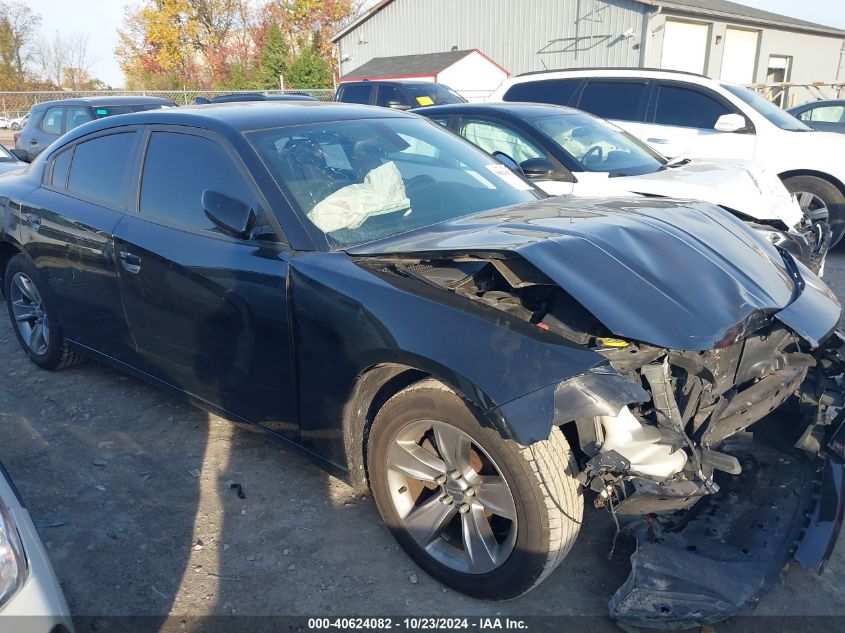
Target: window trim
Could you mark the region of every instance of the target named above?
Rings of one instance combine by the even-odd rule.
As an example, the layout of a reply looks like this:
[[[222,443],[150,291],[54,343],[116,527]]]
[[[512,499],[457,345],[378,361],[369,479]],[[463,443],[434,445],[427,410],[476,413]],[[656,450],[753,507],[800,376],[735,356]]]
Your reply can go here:
[[[750,118],[741,110],[730,101],[716,91],[704,86],[682,81],[666,79],[654,79],[645,124],[685,129],[708,129],[696,127],[672,125],[656,122],[656,113],[659,97],[659,90],[662,85],[685,89],[701,94],[714,100],[725,107],[729,113],[742,115],[746,122],[746,130],[733,133],[738,134],[756,134],[756,129]]]
[[[111,202],[73,191],[67,188],[77,146],[82,143],[94,140],[101,137],[127,133],[136,134],[130,149],[131,155],[137,157],[140,138],[141,125],[130,125],[99,130],[90,134],[74,139],[50,152],[42,179],[41,188],[116,212],[123,213],[129,212],[131,183],[129,179],[131,173],[132,161],[128,161],[123,170],[123,199],[119,206],[112,206]],[[56,187],[46,181],[48,174],[51,181],[56,157],[66,149],[70,149],[73,153],[68,171],[68,177],[65,183],[65,188]]]
[[[58,137],[62,135],[65,130],[67,111],[67,107],[63,106],[49,106],[45,109],[38,126],[39,130],[47,134]],[[44,129],[44,122],[48,112],[54,109],[61,111],[60,130],[58,133]]]
[[[654,92],[654,80],[642,77],[619,77],[591,76],[576,90],[569,102],[577,96],[577,99],[571,107],[582,110],[597,117],[610,121],[624,121],[630,123],[642,123],[647,122],[648,109]],[[642,84],[644,89],[637,107],[636,113],[633,119],[608,117],[586,110],[580,105],[585,93],[592,83],[633,84]]]
[[[290,251],[289,242],[284,231],[262,192],[235,149],[226,138],[207,129],[183,125],[173,125],[157,124],[144,126],[141,135],[141,146],[131,170],[129,213],[135,217],[149,223],[190,234],[234,243],[261,246],[273,245]],[[218,144],[233,163],[254,196],[260,221],[268,225],[274,230],[276,239],[246,240],[222,233],[190,226],[159,216],[142,213],[140,209],[143,172],[152,135],[156,132],[178,134],[203,138]]]

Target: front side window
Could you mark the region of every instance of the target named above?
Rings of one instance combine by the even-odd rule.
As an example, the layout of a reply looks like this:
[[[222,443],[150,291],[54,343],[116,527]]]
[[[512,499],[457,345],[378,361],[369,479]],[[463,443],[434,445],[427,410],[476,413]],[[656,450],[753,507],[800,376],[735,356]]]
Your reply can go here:
[[[484,153],[433,123],[416,118],[392,118],[341,121],[254,131],[245,134],[279,185],[288,192],[303,220],[324,237],[328,247],[342,247],[387,237],[486,210],[534,200],[543,196],[533,186]]]
[[[629,121],[639,121],[640,106],[646,93],[647,84],[638,82],[612,81],[590,81],[581,96],[578,108],[602,118]]]
[[[720,116],[731,113],[726,106],[714,98],[700,91],[681,86],[669,85],[659,85],[657,95],[657,103],[654,123],[662,125],[706,129],[713,129]]]
[[[370,100],[370,92],[373,87],[366,85],[348,85],[343,87],[341,95],[340,101],[350,103],[369,104]]]
[[[722,84],[723,88],[750,106],[770,122],[780,128],[788,131],[805,132],[813,132],[812,128],[803,123],[795,117],[766,99],[761,95],[742,86],[731,84]]]
[[[520,132],[502,123],[483,119],[462,118],[459,133],[465,138],[490,154],[500,152],[505,154],[518,164],[530,159],[539,158],[546,158],[546,153]]]
[[[76,106],[68,108],[67,116],[67,124],[66,129],[69,131],[89,121],[93,120],[93,116],[90,109],[86,106]]]
[[[531,121],[535,127],[563,149],[584,171],[599,172],[606,172],[611,176],[629,176],[656,172],[666,164],[665,159],[638,140],[612,124],[582,113],[569,111],[558,115],[539,117]]]
[[[405,87],[415,101],[415,105],[422,106],[462,103],[466,102],[463,98],[450,88],[442,84],[434,83],[421,83],[417,84],[407,84]]]
[[[47,108],[41,123],[41,129],[46,132],[52,134],[62,134],[62,120],[64,109],[59,107]]]
[[[207,190],[223,194],[256,208],[255,196],[234,161],[218,143],[208,138],[173,132],[153,132],[146,150],[141,183],[140,208],[141,215],[175,224],[190,229],[221,232],[206,215],[202,203],[203,192]]]
[[[389,107],[394,104],[399,105],[409,105],[398,87],[392,86],[381,86],[378,88],[377,99],[377,105],[384,107]]]
[[[568,105],[574,94],[584,80],[577,78],[575,79],[554,79],[533,81],[515,84],[507,90],[503,97],[503,101],[520,102],[545,103],[564,106]]]
[[[99,137],[76,145],[69,173],[67,184],[68,190],[112,208],[119,208],[124,205],[126,197],[125,180],[127,160],[131,153],[135,137],[135,132],[123,132]]]

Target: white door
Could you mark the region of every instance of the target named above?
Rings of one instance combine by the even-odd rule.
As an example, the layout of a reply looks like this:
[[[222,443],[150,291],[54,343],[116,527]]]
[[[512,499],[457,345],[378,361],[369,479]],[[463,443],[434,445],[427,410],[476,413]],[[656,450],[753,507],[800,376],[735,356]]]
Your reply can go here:
[[[743,29],[727,28],[724,43],[720,78],[724,81],[734,83],[745,84],[754,83],[757,54],[758,32]]]
[[[709,35],[709,25],[667,19],[664,28],[661,68],[665,69],[698,73],[704,73]]]
[[[725,114],[738,112],[733,106],[716,93],[706,88],[669,81],[659,81],[655,87],[655,106],[653,120],[645,123],[641,138],[659,152],[669,157],[684,155],[691,157],[717,157],[750,160],[754,157],[756,137],[753,133],[728,133],[718,132],[713,128],[719,117]]]

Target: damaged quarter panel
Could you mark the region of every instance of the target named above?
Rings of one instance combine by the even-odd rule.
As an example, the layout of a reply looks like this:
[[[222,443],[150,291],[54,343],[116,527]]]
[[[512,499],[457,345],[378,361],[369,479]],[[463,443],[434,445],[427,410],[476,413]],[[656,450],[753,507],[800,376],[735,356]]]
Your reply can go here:
[[[300,254],[291,260],[291,276],[300,397],[303,442],[340,465],[347,459],[340,451],[338,419],[358,377],[368,369],[387,362],[405,365],[438,377],[484,413],[530,393],[553,398],[554,387],[569,378],[601,371],[601,379],[578,384],[586,388],[570,395],[571,402],[588,402],[591,386],[599,389],[599,397],[612,401],[615,408],[647,395],[639,386],[626,380],[607,364],[605,357],[499,311],[452,295],[426,282],[381,270],[381,265],[366,258],[351,261],[344,253]],[[547,437],[553,423],[553,404],[534,408],[530,399],[504,413],[496,410],[489,415],[491,422],[504,435],[525,443]]]

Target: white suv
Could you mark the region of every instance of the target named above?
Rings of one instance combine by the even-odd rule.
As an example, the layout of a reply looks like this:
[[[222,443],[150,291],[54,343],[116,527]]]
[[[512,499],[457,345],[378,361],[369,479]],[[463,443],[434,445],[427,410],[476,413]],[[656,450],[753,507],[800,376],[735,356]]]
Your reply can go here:
[[[488,100],[550,103],[575,107],[610,120],[648,143],[661,153],[671,157],[726,158],[758,161],[779,175],[789,191],[795,194],[804,211],[813,219],[830,222],[833,245],[845,234],[845,135],[816,131],[756,93],[738,85],[723,83],[702,76],[684,72],[643,69],[583,69],[529,73],[506,80]]]

